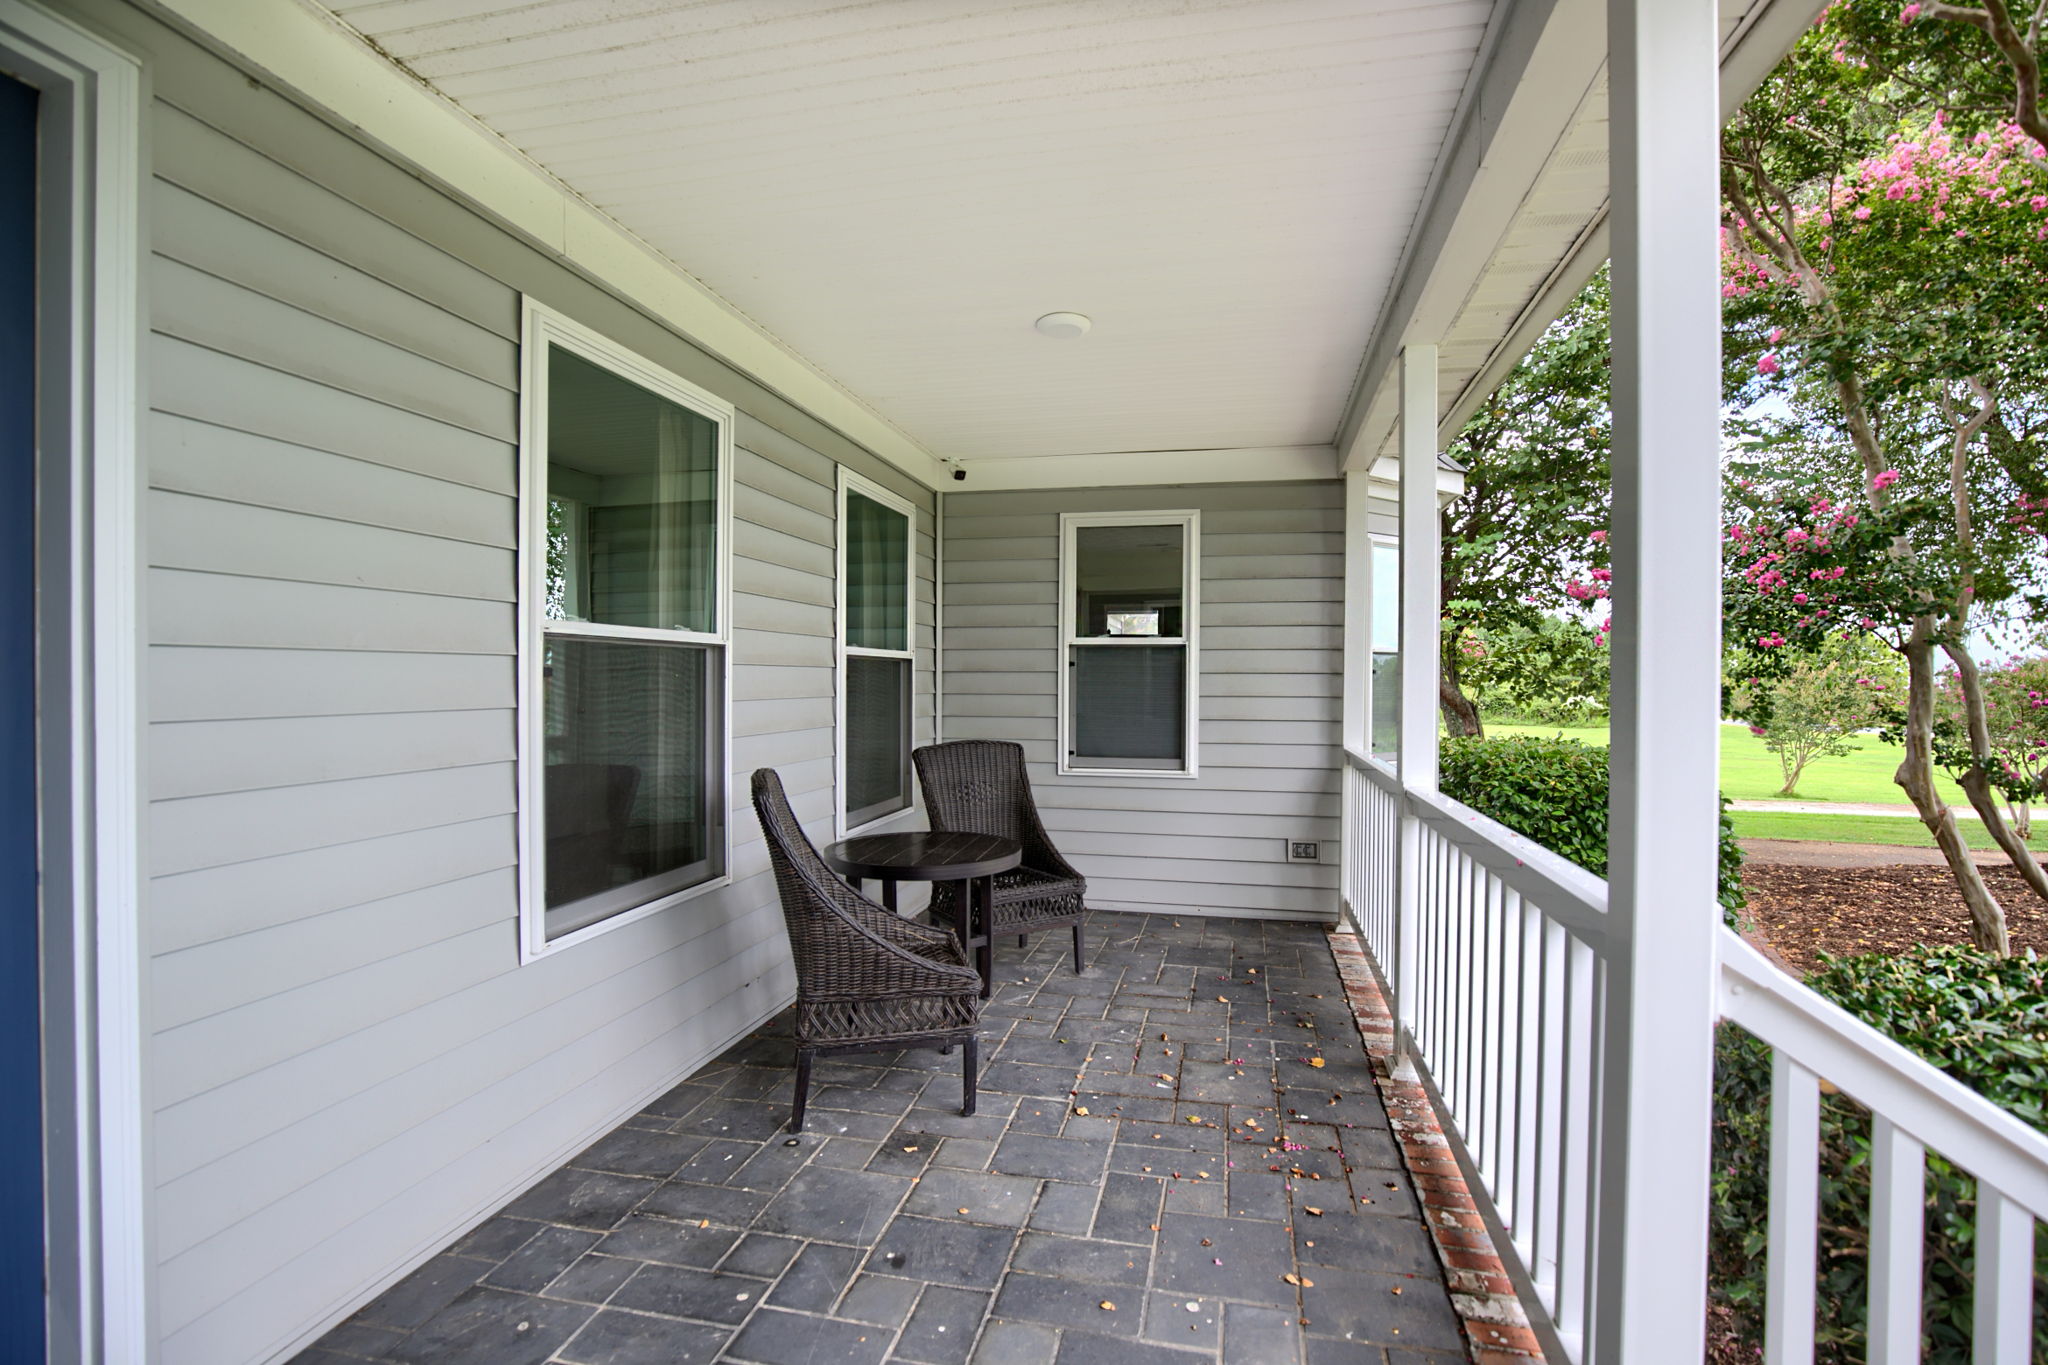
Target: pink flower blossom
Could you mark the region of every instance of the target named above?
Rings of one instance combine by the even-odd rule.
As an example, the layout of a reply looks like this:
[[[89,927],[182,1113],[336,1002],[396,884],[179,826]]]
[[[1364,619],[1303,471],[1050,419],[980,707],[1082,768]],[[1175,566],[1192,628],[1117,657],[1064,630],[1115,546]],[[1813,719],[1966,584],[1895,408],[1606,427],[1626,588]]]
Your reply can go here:
[[[1589,540],[1594,543],[1599,544],[1605,544],[1608,538],[1608,532],[1605,530],[1596,530],[1589,533]]]
[[[1757,369],[1759,374],[1767,377],[1774,376],[1780,373],[1782,367],[1777,354],[1773,352],[1767,352],[1760,357],[1757,363]]]
[[[1909,25],[1918,17],[1922,10],[1922,4],[1917,2],[1906,5],[1900,13],[1899,19],[1900,25]]]
[[[1872,480],[1872,489],[1881,492],[1889,488],[1900,477],[1897,469],[1887,469],[1874,476]]]
[[[1777,327],[1772,330],[1768,337],[1768,342],[1775,345],[1781,341],[1785,334],[1783,327]]]
[[[1854,211],[1852,216],[1859,221],[1868,220],[1872,214],[1872,210],[1867,205],[1857,207]]]
[[[2029,202],[2030,207],[2037,211],[2048,211],[2048,194],[2034,196]]]

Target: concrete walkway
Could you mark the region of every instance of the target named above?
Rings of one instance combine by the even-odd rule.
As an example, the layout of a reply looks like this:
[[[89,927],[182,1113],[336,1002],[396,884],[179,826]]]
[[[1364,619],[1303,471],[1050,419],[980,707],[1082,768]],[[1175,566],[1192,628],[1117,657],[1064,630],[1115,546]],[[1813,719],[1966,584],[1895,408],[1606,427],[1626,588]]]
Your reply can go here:
[[[1917,811],[1909,804],[1852,803],[1848,802],[1816,802],[1775,800],[1736,800],[1729,803],[1730,809],[1735,811],[1917,818]],[[1976,818],[1974,810],[1966,804],[1950,806],[1952,813],[1961,818]]]

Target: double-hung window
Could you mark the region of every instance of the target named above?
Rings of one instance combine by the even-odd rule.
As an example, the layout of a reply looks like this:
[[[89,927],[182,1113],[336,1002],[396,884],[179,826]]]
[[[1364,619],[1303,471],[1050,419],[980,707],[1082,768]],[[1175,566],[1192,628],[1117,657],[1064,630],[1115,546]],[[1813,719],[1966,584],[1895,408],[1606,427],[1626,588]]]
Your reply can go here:
[[[1197,771],[1196,720],[1200,521],[1196,510],[1149,513],[1063,513],[1061,520],[1060,618],[1063,654],[1060,685],[1060,772],[1195,776]]]
[[[1375,536],[1371,542],[1371,687],[1370,748],[1374,754],[1390,762],[1397,761],[1400,682],[1399,655],[1400,623],[1400,567],[1398,542]]]
[[[838,819],[841,835],[911,807],[912,692],[914,677],[914,510],[911,504],[842,467],[839,472],[838,565]]]
[[[520,811],[522,952],[529,958],[654,912],[727,880],[729,856],[726,776],[732,407],[714,396],[559,315],[528,302],[524,326],[520,573]]]

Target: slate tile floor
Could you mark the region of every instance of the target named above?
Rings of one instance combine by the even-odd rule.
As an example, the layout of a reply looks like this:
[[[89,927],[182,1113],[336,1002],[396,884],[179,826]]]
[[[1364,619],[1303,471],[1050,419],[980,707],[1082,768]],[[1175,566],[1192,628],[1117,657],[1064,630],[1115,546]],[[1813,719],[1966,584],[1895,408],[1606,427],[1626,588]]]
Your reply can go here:
[[[807,1133],[792,1142],[783,1130],[793,1080],[786,1017],[774,1021],[577,1156],[299,1356],[296,1365],[373,1361],[412,1365],[667,1365],[728,1360],[770,1365],[1198,1365],[1450,1365],[1468,1357],[1321,929],[1297,924],[1093,913],[1087,974],[1072,973],[1065,933],[998,951],[998,989],[983,1014],[984,1071],[978,1115],[959,1116],[958,1059],[927,1050],[820,1060]]]

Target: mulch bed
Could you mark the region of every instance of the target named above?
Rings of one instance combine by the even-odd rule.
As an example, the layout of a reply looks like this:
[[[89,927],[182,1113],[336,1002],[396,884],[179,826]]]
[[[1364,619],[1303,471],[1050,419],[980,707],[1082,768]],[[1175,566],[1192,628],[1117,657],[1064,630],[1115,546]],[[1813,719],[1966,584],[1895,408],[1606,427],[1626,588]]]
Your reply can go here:
[[[1820,950],[1838,957],[1878,952],[1896,954],[1918,945],[1968,944],[1968,914],[1947,868],[1936,866],[1889,866],[1865,868],[1830,868],[1753,864],[1742,871],[1751,916],[1770,945],[1798,972],[1810,971]],[[1986,883],[2005,909],[2014,952],[2030,949],[2048,958],[2048,905],[2037,897],[2012,867],[1984,868]]]

